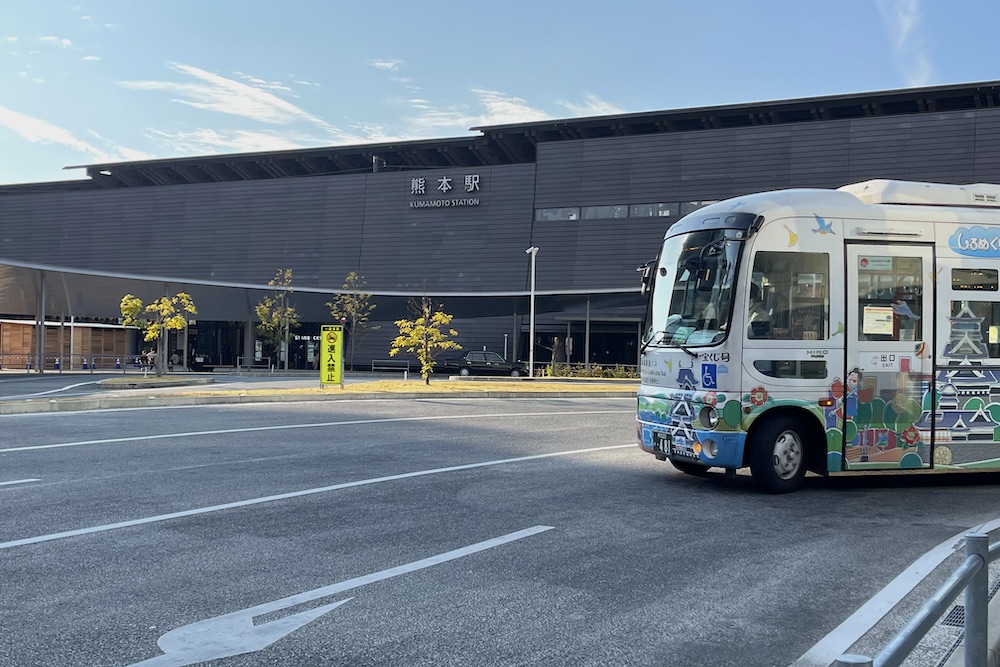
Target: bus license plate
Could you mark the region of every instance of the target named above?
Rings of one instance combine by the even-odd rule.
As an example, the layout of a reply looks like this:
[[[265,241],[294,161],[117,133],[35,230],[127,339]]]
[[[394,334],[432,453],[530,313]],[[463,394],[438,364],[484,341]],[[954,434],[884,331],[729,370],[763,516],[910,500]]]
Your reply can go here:
[[[653,431],[652,436],[653,452],[668,454],[671,452],[672,444],[671,434],[657,431]]]

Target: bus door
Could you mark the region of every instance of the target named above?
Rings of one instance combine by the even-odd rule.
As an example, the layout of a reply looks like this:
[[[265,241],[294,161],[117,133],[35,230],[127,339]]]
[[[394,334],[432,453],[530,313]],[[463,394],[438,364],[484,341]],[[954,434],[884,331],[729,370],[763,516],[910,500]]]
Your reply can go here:
[[[834,396],[840,399],[836,414],[843,431],[842,461],[844,470],[929,467],[932,460],[930,426],[924,411],[925,394],[933,389],[934,333],[934,250],[932,245],[894,243],[888,244],[849,244],[846,248],[846,366],[840,387],[834,386]]]

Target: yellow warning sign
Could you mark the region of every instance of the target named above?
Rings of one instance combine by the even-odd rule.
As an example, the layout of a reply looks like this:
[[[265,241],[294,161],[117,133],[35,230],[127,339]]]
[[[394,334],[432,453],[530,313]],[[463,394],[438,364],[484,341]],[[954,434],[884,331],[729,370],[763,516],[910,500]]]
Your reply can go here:
[[[320,367],[320,376],[321,384],[338,384],[343,385],[343,342],[344,338],[342,325],[321,325]]]

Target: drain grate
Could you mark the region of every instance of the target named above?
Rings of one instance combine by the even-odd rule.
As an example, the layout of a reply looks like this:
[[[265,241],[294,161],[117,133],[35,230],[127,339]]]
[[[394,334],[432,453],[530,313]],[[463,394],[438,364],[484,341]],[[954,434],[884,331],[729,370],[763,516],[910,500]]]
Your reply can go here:
[[[940,622],[940,625],[956,627],[964,627],[965,617],[965,605],[955,605]]]
[[[960,604],[954,606],[940,622],[939,625],[945,626],[960,627],[964,628],[965,616],[965,606]],[[1000,590],[1000,578],[990,587],[988,599],[992,599]]]

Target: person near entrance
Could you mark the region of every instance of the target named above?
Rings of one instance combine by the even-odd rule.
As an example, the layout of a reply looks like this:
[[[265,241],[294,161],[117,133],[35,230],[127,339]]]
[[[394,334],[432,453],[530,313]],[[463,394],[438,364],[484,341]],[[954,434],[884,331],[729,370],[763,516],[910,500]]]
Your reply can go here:
[[[748,321],[748,330],[747,334],[749,338],[769,338],[771,333],[770,315],[764,303],[763,289],[756,283],[751,283],[750,288],[750,303]]]

